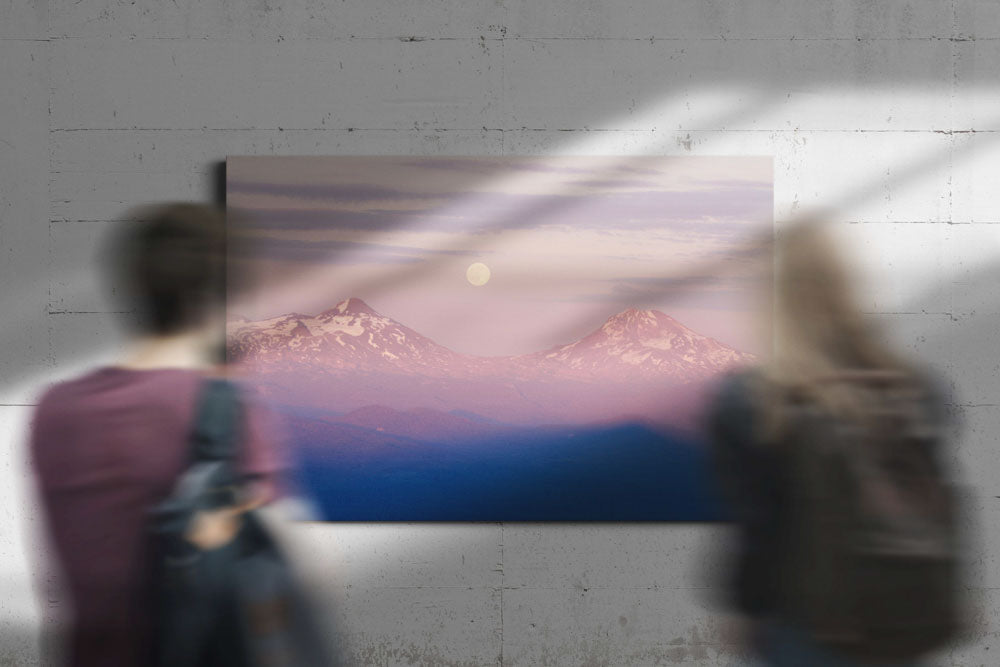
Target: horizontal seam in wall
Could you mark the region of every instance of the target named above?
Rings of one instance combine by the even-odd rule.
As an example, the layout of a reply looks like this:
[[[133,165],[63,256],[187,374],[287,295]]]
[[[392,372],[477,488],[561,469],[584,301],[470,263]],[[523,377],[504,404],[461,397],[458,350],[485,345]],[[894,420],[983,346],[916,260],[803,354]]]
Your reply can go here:
[[[94,314],[108,315],[123,314],[135,314],[135,311],[118,311],[96,310],[50,310],[45,314],[50,315],[71,315]]]
[[[287,36],[272,33],[260,36],[240,36],[132,35],[125,37],[110,35],[81,36],[77,35],[61,35],[44,38],[0,38],[0,41],[8,39],[12,41],[46,41],[111,42],[128,43],[142,41],[193,41],[258,44],[267,43],[339,42],[370,41],[376,42],[391,41],[406,43],[439,42],[502,42],[506,41],[549,42],[567,41],[574,42],[645,42],[649,43],[746,42],[841,42],[850,43],[869,42],[873,43],[908,42],[967,42],[1000,40],[1000,36],[906,36],[884,37],[871,36],[863,37],[801,37],[793,36],[747,37],[708,36],[696,37],[610,36],[502,35],[484,33],[447,37],[415,35],[371,36],[346,35],[323,37],[301,36]]]
[[[526,132],[633,133],[638,132],[672,134],[703,133],[755,134],[809,134],[813,133],[850,134],[880,133],[885,134],[995,134],[1000,130],[967,128],[959,129],[892,129],[882,128],[862,129],[852,128],[838,129],[820,128],[816,129],[802,128],[789,129],[785,128],[750,129],[742,128],[683,128],[679,129],[645,128],[591,128],[491,127],[462,127],[458,128],[430,127],[417,128],[411,127],[331,127],[327,126],[311,127],[253,127],[233,128],[204,126],[200,127],[122,127],[50,128],[49,133],[92,132],[351,132],[395,132],[421,134],[449,132]]]
[[[958,317],[951,313],[941,312],[896,312],[874,311],[863,311],[861,314],[867,317],[883,317],[887,318],[906,317],[937,318],[947,318],[947,320],[954,323],[966,318]]]
[[[884,225],[942,225],[971,228],[1000,226],[1000,221],[949,221],[945,220],[935,221],[905,220],[872,220],[868,221],[846,220],[835,220],[835,224],[875,226]],[[51,218],[48,222],[53,225],[57,225],[68,228],[77,225],[116,225],[132,223],[134,219],[126,218],[107,217],[105,218]],[[865,314],[886,315],[906,315],[915,314],[938,315],[954,315],[943,312],[896,312],[870,311]],[[47,314],[93,313],[116,313],[120,311],[52,311]],[[121,208],[132,206],[134,202],[123,201],[105,202],[116,205]],[[785,218],[774,218],[774,224],[787,224],[795,221]],[[788,205],[788,201],[778,201],[778,205]]]

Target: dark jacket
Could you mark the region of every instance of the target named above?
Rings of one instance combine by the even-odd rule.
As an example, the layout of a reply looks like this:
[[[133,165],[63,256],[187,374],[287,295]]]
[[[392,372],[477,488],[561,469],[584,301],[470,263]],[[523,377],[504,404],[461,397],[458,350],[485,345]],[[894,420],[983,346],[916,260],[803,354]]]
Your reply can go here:
[[[738,534],[734,564],[727,582],[733,606],[745,614],[758,617],[781,615],[782,562],[793,549],[789,548],[792,507],[790,501],[793,481],[789,463],[780,442],[761,442],[759,435],[761,414],[758,407],[763,380],[757,371],[748,370],[732,374],[725,378],[708,413],[707,426],[717,476]],[[918,379],[925,392],[925,410],[931,421],[943,429],[954,430],[954,422],[947,410],[948,401],[940,383],[921,374]],[[931,453],[941,464],[941,451]]]

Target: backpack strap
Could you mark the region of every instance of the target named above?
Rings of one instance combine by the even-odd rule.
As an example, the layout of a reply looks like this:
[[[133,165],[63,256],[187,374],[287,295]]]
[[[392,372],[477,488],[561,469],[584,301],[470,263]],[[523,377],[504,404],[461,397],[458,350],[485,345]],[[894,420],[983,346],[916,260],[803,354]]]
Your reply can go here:
[[[206,462],[235,461],[240,434],[240,427],[242,419],[242,408],[237,387],[230,381],[218,378],[211,378],[204,381],[200,390],[193,428],[190,439],[190,453],[191,463]]]
[[[236,385],[223,378],[211,378],[204,381],[200,390],[190,441],[190,459],[188,473],[181,479],[187,490],[200,489],[201,505],[209,507],[220,507],[235,504],[241,479],[237,463],[239,443],[242,439],[242,426],[243,408]]]

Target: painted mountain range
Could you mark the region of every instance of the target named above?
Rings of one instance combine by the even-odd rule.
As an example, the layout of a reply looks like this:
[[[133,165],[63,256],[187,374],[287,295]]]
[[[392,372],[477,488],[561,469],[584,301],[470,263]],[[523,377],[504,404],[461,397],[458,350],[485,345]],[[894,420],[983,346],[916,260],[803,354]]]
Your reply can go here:
[[[350,298],[317,315],[289,314],[261,321],[231,320],[229,326],[231,355],[254,370],[265,393],[280,403],[342,415],[373,406],[399,411],[429,410],[463,417],[468,421],[497,421],[510,424],[579,423],[635,417],[682,426],[690,421],[711,379],[731,368],[751,363],[755,358],[694,331],[660,311],[629,308],[609,318],[601,327],[577,341],[532,354],[504,357],[481,357],[457,353],[375,310],[358,298]]]
[[[743,350],[766,350],[766,331],[748,327],[771,280],[767,258],[746,252],[772,233],[774,161],[769,157],[599,156],[237,156],[226,159],[226,202],[233,228],[249,242],[230,246],[231,258],[254,289],[231,294],[229,315],[250,315],[227,322],[234,367],[281,413],[297,480],[325,519],[352,521],[588,521],[707,520],[721,516],[701,419],[722,373],[757,361]],[[670,303],[668,312],[627,306]]]

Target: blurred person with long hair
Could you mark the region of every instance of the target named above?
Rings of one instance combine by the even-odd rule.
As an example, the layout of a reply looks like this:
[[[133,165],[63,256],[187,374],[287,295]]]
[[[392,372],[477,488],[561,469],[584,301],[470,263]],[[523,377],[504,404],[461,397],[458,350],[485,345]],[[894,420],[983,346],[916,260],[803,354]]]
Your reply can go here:
[[[957,631],[955,505],[940,459],[948,421],[945,402],[937,384],[890,348],[862,312],[853,293],[852,276],[827,225],[810,221],[780,232],[775,245],[774,309],[763,316],[773,318],[774,352],[761,366],[734,373],[724,381],[709,414],[708,425],[722,489],[727,495],[738,533],[728,589],[744,626],[743,637],[767,664],[819,667],[862,664],[907,665],[946,643]]]
[[[136,318],[128,353],[116,362],[51,387],[42,395],[34,416],[31,452],[44,512],[68,604],[70,630],[65,651],[69,665],[110,666],[149,665],[154,620],[149,582],[150,548],[148,525],[150,508],[168,496],[190,460],[191,429],[199,393],[205,379],[219,372],[225,349],[226,234],[225,215],[211,206],[174,203],[142,211],[115,239],[104,259]],[[258,504],[277,495],[283,466],[275,449],[275,433],[270,414],[254,404],[244,411],[239,467],[248,480],[247,503]],[[238,528],[232,511],[202,516],[190,535],[192,542],[208,550],[227,542]]]

